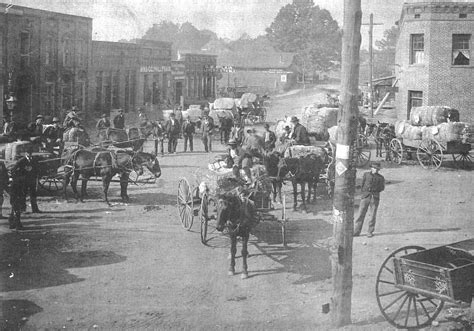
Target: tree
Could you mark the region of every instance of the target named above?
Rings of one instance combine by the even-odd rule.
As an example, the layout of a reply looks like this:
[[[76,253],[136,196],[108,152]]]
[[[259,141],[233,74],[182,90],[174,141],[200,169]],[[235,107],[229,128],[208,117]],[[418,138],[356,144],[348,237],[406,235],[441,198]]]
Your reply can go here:
[[[274,20],[266,31],[268,39],[281,51],[297,53],[296,60],[296,64],[300,72],[320,70],[326,71],[334,67],[334,64],[340,60],[341,44],[341,31],[337,22],[332,17],[330,12],[315,5],[312,0],[293,0],[293,2],[281,8]]]
[[[399,32],[398,26],[394,26],[389,29],[385,31],[383,39],[375,41],[375,44],[377,48],[374,58],[374,76],[378,77],[391,75],[393,71],[393,67],[395,64],[395,57],[396,45]]]

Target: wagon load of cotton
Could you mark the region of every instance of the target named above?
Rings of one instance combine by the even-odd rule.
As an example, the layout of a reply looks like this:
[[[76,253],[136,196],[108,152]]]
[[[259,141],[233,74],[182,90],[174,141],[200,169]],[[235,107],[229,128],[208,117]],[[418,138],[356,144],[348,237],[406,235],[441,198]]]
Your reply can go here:
[[[327,135],[327,130],[331,127],[338,124],[337,123],[338,108],[329,108],[325,107],[321,108],[315,108],[314,106],[310,106],[304,108],[302,113],[301,124],[307,128],[308,133],[312,134],[321,135]]]
[[[423,127],[411,125],[409,121],[397,121],[395,124],[395,133],[397,138],[401,138],[411,140],[420,140],[422,139]]]
[[[461,142],[466,139],[466,130],[469,130],[469,124],[464,122],[451,122],[447,123],[442,123],[438,125],[434,126],[428,127],[423,128],[423,139],[433,139],[442,142],[458,141]]]
[[[295,158],[304,157],[308,155],[315,155],[319,158],[324,161],[326,161],[327,154],[326,152],[322,147],[318,146],[294,145],[293,146],[289,146],[286,150],[284,156],[286,157]]]
[[[459,122],[459,112],[455,109],[445,106],[421,106],[419,107],[412,107],[410,114],[410,124],[416,126],[433,126],[450,121],[449,122]]]

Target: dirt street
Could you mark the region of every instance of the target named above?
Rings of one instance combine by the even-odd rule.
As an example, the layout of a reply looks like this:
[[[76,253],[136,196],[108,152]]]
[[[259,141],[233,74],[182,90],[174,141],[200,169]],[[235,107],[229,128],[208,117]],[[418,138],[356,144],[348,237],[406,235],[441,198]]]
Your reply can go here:
[[[160,157],[162,176],[154,185],[129,186],[130,204],[120,203],[118,183],[111,185],[110,196],[114,206],[109,207],[102,201],[99,183],[91,183],[86,203],[66,202],[61,197],[43,194],[39,199],[42,214],[24,214],[25,231],[15,232],[8,229],[8,221],[0,220],[0,329],[11,330],[123,330],[152,329],[218,330],[226,329],[263,330],[329,330],[329,314],[322,314],[321,305],[330,302],[332,289],[330,256],[323,246],[326,239],[332,235],[331,214],[332,206],[321,187],[316,204],[310,206],[308,211],[288,211],[287,248],[282,247],[280,227],[277,222],[265,222],[258,225],[250,237],[249,279],[240,279],[241,259],[237,259],[237,276],[227,276],[229,245],[227,238],[212,230],[208,247],[201,244],[197,219],[190,232],[181,227],[176,208],[177,181],[184,176],[194,183],[193,171],[205,168],[214,155],[223,151],[224,147],[215,141],[215,153],[203,153],[201,143],[196,140],[197,152]],[[375,236],[367,239],[365,224],[362,236],[354,239],[352,317],[353,325],[344,329],[365,330],[389,330],[393,329],[382,317],[376,303],[374,285],[379,266],[390,252],[401,246],[414,244],[430,248],[474,236],[473,171],[457,170],[449,163],[437,171],[425,171],[416,163],[395,166],[382,162],[382,173],[388,182],[381,198]],[[275,120],[325,96],[324,91],[307,90],[274,98],[270,120]],[[437,330],[446,329],[445,319],[441,313]],[[4,215],[10,210],[6,199]],[[288,193],[287,206],[291,205],[292,199]],[[366,169],[358,171],[359,180]],[[177,150],[182,151],[181,140]]]

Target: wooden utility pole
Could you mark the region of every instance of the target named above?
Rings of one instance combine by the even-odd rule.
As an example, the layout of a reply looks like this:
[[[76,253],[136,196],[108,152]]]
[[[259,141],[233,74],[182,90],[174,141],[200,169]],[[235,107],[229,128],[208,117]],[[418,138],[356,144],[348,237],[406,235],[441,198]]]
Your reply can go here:
[[[335,191],[333,203],[333,241],[330,248],[331,252],[333,291],[331,300],[332,322],[334,327],[340,327],[351,323],[352,266],[352,255],[354,204],[354,200],[356,173],[354,154],[354,144],[357,132],[358,112],[358,87],[360,59],[359,55],[361,40],[360,32],[362,15],[361,8],[361,0],[344,0],[344,15],[342,49],[341,91],[342,101],[339,113],[336,153],[336,164]]]
[[[369,84],[370,98],[369,102],[370,112],[370,117],[373,118],[374,114],[374,98],[373,77],[373,29],[374,25],[383,25],[383,23],[374,23],[373,20],[373,15],[371,12],[370,16],[369,27]],[[361,24],[364,25],[368,25],[366,24]]]

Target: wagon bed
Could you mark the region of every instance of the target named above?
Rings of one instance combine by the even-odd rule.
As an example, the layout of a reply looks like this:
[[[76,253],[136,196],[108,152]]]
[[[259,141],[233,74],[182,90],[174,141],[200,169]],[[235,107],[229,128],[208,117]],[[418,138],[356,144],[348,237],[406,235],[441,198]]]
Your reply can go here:
[[[436,318],[441,311],[445,301],[458,305],[465,306],[471,305],[471,316],[474,315],[474,238],[426,250],[419,246],[407,246],[394,251],[383,263],[377,275],[376,290],[377,301],[382,314],[391,324],[399,328],[419,328],[427,326]]]
[[[421,166],[426,169],[437,170],[442,164],[446,154],[451,154],[454,162],[464,168],[468,167],[472,161],[470,154],[471,148],[471,144],[460,141],[450,141],[446,142],[433,139],[416,140],[412,140],[400,138],[393,138],[390,143],[391,160],[397,164],[401,164],[404,158],[406,158],[408,154],[415,154],[418,161]]]

